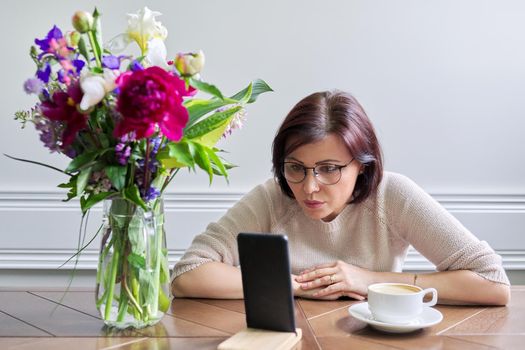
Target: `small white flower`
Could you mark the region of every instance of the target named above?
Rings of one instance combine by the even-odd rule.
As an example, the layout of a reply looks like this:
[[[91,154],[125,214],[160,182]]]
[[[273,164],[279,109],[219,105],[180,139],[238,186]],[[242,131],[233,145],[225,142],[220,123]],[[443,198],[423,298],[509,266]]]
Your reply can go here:
[[[105,68],[104,69],[103,75],[95,74],[88,71],[83,71],[80,80],[80,86],[84,94],[80,104],[80,108],[82,111],[86,111],[93,106],[100,102],[108,92],[114,90],[116,86],[115,81],[118,75],[118,71],[115,71]]]

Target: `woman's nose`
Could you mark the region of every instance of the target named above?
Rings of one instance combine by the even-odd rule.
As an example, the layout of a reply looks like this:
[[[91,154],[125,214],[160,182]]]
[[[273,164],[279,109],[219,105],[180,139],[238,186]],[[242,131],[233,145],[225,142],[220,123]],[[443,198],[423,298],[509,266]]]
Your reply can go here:
[[[306,176],[304,180],[303,187],[304,192],[308,194],[316,192],[319,190],[319,185],[314,172],[313,169],[307,169],[312,171],[307,171]]]

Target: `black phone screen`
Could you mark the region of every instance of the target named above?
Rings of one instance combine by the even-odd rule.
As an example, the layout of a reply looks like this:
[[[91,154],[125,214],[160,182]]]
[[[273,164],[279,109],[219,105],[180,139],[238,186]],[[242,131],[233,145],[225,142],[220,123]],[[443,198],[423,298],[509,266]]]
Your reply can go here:
[[[256,328],[287,332],[295,332],[294,303],[291,282],[291,275],[288,251],[288,241],[286,236],[274,234],[250,233],[240,233],[237,238],[243,287],[247,326],[251,328]]]

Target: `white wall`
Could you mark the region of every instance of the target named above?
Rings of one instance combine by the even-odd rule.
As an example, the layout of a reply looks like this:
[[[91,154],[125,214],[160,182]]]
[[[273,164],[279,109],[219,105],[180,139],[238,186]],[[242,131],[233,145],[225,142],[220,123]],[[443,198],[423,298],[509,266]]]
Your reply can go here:
[[[0,29],[4,36],[0,67],[2,71],[0,135],[0,152],[65,167],[67,160],[43,149],[32,126],[22,131],[12,117],[16,110],[30,107],[35,99],[24,94],[21,87],[24,80],[34,73],[35,68],[27,53],[34,37],[43,37],[54,23],[64,29],[70,28],[70,16],[78,9],[91,10],[96,4],[103,15],[104,38],[109,38],[121,32],[125,25],[125,13],[135,11],[144,5],[164,13],[160,19],[170,32],[167,41],[169,54],[203,48],[208,60],[202,77],[216,84],[226,93],[233,93],[255,78],[264,78],[275,90],[250,107],[246,126],[220,145],[231,152],[227,159],[241,166],[232,171],[229,187],[220,177],[209,188],[205,175],[183,174],[174,181],[167,195],[168,237],[173,262],[208,221],[216,218],[247,190],[270,176],[270,152],[271,140],[280,121],[296,101],[314,91],[337,88],[352,92],[361,102],[374,122],[383,145],[387,169],[407,174],[440,201],[479,237],[488,240],[504,258],[505,267],[510,270],[525,270],[525,143],[523,139],[525,114],[525,3],[518,0],[444,0],[438,1],[398,0],[361,0],[169,1],[5,1],[0,14]],[[79,217],[78,203],[60,203],[65,194],[55,186],[64,179],[59,173],[0,157],[0,269],[11,270],[54,268],[72,252],[77,243]],[[432,267],[415,253],[408,258],[407,269],[424,269]],[[83,257],[80,267],[93,268],[97,250],[94,243]],[[0,285],[9,285],[15,273],[2,280]],[[90,224],[97,221],[95,212]]]

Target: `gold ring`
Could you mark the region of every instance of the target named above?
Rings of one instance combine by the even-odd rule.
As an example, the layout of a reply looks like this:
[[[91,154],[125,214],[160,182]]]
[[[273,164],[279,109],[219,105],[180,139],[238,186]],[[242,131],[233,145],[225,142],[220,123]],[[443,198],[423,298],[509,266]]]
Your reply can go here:
[[[333,283],[334,285],[335,281],[334,275],[330,275],[330,281],[332,285]]]

